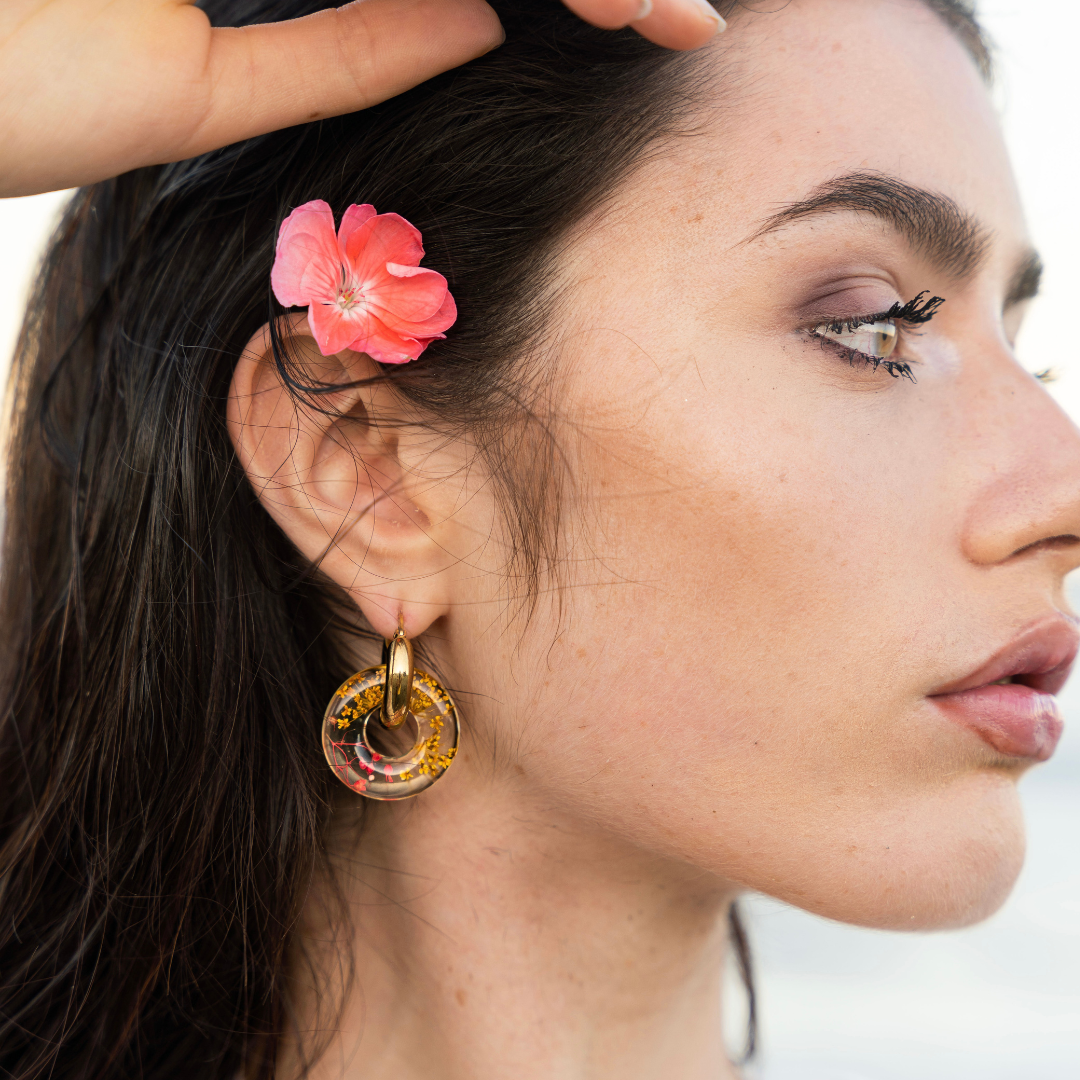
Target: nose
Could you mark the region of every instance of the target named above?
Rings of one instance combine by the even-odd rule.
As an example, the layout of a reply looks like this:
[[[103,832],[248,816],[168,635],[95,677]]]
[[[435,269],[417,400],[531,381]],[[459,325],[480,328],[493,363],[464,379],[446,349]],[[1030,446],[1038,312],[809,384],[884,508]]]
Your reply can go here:
[[[1045,566],[1053,573],[1061,576],[1080,565],[1080,431],[1040,383],[1011,363],[1011,371],[992,388],[984,388],[969,418],[969,437],[975,440],[976,488],[965,523],[963,541],[964,553],[971,562],[984,566],[1025,560]]]

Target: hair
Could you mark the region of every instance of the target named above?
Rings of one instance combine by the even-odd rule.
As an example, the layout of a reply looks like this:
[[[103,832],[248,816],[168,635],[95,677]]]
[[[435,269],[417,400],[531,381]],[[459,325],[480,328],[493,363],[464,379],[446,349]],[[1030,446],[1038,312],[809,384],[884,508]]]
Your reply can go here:
[[[84,189],[71,202],[45,256],[10,375],[7,483],[0,619],[6,627],[0,668],[0,1075],[15,1078],[199,1077],[273,1076],[276,1041],[287,1026],[286,950],[311,873],[322,865],[333,779],[317,751],[316,718],[350,666],[342,645],[341,599],[304,561],[260,506],[232,452],[224,407],[236,358],[256,329],[280,313],[267,289],[278,225],[294,205],[322,197],[339,213],[352,201],[403,214],[423,232],[430,266],[446,274],[461,315],[449,337],[385,376],[438,430],[471,432],[500,486],[522,575],[535,579],[555,561],[554,451],[524,436],[542,371],[552,275],[561,240],[650,152],[680,133],[701,94],[703,68],[693,57],[658,49],[632,32],[596,31],[552,0],[495,0],[508,37],[502,48],[369,110],[277,132],[176,164],[141,169]],[[234,25],[292,18],[328,5],[315,0],[206,0],[212,21]],[[969,6],[956,0],[924,0],[957,31],[986,72],[989,56]],[[751,985],[746,935],[732,916],[737,963]],[[299,395],[311,391],[279,347],[276,363]]]

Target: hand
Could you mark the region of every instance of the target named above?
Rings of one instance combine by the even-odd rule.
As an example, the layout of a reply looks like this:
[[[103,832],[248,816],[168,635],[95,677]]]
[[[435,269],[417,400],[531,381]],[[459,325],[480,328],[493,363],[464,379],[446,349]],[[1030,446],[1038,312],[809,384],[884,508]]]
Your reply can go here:
[[[497,47],[504,38],[497,16],[483,0],[365,0],[290,21],[235,28],[212,28],[206,15],[189,0],[1,0],[0,15],[0,197],[23,195],[92,182],[144,165],[184,159],[257,134],[370,106]],[[656,9],[644,0],[567,0],[570,7],[588,21],[608,29],[633,23],[649,39],[674,48],[693,48],[708,39],[720,24],[703,0],[656,0]]]

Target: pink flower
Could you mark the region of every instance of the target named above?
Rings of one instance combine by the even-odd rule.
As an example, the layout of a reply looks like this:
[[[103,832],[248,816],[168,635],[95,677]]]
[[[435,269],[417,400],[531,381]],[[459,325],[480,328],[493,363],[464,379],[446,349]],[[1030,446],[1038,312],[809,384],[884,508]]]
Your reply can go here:
[[[457,310],[443,275],[418,265],[424,254],[419,231],[398,214],[377,215],[373,205],[350,205],[335,236],[333,212],[325,201],[315,200],[296,208],[281,225],[271,279],[274,294],[284,306],[308,306],[309,325],[322,354],[328,356],[347,349],[365,353],[381,363],[404,363],[418,357],[431,341],[445,337],[444,331],[456,321]]]

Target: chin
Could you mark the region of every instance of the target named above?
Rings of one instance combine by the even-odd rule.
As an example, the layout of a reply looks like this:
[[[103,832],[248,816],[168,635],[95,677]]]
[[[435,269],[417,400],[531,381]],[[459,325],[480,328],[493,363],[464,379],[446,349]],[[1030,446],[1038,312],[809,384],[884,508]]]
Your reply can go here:
[[[851,924],[887,930],[921,930],[952,929],[970,926],[994,914],[1008,897],[1023,866],[1026,845],[1023,818],[1013,773],[996,772],[967,778],[952,785],[944,796],[919,800],[919,806],[905,805],[867,839],[865,824],[860,830],[862,844],[845,844],[845,855],[822,859],[823,864],[832,868],[820,891],[807,889],[805,879],[797,895],[773,895],[823,917]]]

